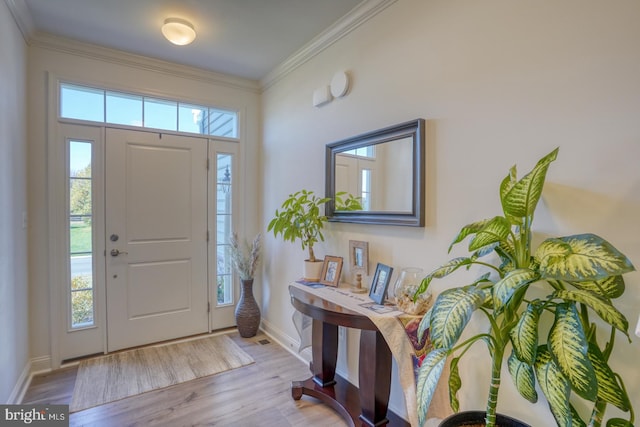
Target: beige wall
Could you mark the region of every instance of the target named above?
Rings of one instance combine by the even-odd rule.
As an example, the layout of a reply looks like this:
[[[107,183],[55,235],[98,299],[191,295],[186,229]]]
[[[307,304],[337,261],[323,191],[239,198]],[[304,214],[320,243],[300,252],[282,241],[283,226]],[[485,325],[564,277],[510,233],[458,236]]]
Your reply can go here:
[[[0,2],[0,207],[0,290],[0,403],[13,403],[20,392],[20,384],[28,373],[29,350],[28,345],[28,330],[27,241],[27,230],[23,226],[23,213],[27,213],[27,187],[26,164],[27,147],[26,108],[26,86],[27,46],[5,2]]]
[[[29,201],[32,228],[29,243],[30,282],[31,296],[29,303],[31,357],[38,361],[38,366],[44,369],[48,367],[51,354],[49,293],[52,286],[56,286],[50,279],[48,264],[48,239],[49,233],[47,195],[47,147],[49,136],[46,131],[48,110],[47,83],[49,76],[59,79],[137,93],[150,94],[205,105],[238,110],[241,117],[240,131],[243,142],[240,152],[244,169],[240,171],[244,182],[254,183],[258,181],[259,131],[259,95],[256,82],[227,78],[177,65],[164,63],[96,47],[89,47],[72,42],[53,40],[52,44],[35,41],[29,51],[29,96],[31,108],[29,114],[32,131],[30,135],[29,170]],[[253,236],[256,232],[257,189],[252,185],[247,185],[240,196],[243,209],[236,227],[239,232]]]
[[[609,240],[640,266],[640,78],[640,2],[629,0],[607,3],[595,0],[539,1],[486,0],[481,2],[441,0],[401,0],[263,92],[263,229],[286,196],[302,188],[324,193],[324,145],[330,142],[419,117],[427,119],[427,226],[423,228],[329,224],[326,242],[318,247],[316,253],[347,257],[348,239],[368,240],[372,266],[379,261],[396,267],[417,266],[429,271],[448,259],[446,249],[459,228],[470,222],[499,214],[498,184],[515,162],[525,172],[541,157],[559,145],[559,159],[552,165],[534,226],[540,236],[593,232]],[[284,341],[297,339],[286,284],[300,276],[301,248],[268,236],[265,243],[264,306],[266,325]],[[544,402],[534,410],[519,396],[505,376],[499,409],[534,425],[553,425]],[[461,393],[462,409],[484,409],[488,372],[477,372],[469,358],[462,368],[464,387]],[[313,89],[330,82],[333,73],[347,69],[354,80],[349,95],[319,108],[311,107]],[[639,375],[640,338],[633,337],[633,344],[618,336],[618,351],[611,364],[629,379]],[[640,312],[640,272],[627,275],[627,295],[617,303],[634,329]],[[355,357],[342,357],[340,364],[353,381],[357,381]],[[640,382],[626,382],[632,402],[640,403]],[[358,347],[353,333],[348,342],[350,354]],[[486,362],[487,350],[478,346],[476,356]],[[434,289],[441,290],[453,282],[440,281]],[[403,405],[401,399],[393,398],[394,410]]]

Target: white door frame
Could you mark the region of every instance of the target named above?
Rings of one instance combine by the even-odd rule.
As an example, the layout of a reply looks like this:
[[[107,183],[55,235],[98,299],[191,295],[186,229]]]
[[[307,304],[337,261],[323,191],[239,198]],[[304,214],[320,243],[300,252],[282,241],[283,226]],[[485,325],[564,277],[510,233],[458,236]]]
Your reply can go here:
[[[47,184],[46,188],[48,224],[47,242],[48,260],[48,270],[46,287],[49,293],[49,337],[50,343],[49,366],[53,369],[59,368],[63,360],[63,353],[61,349],[65,344],[60,336],[64,329],[66,314],[64,310],[66,296],[61,284],[66,283],[68,276],[68,269],[66,265],[68,234],[62,226],[68,220],[67,216],[65,174],[66,151],[64,145],[59,140],[61,125],[84,126],[98,130],[100,134],[100,144],[104,144],[106,124],[59,118],[59,83],[63,80],[54,73],[47,72],[47,161]],[[213,191],[215,191],[215,175],[210,168],[208,179],[208,226],[211,237],[208,243],[208,272],[210,313],[208,331],[231,326],[224,318],[232,314],[239,296],[239,282],[234,278],[234,303],[228,306],[217,308],[215,258],[215,203]],[[246,175],[240,170],[244,162],[241,156],[242,147],[239,140],[209,137],[209,159],[214,165],[217,151],[234,155],[233,179],[236,184],[233,189],[234,230],[238,231],[242,238],[245,224],[245,217],[241,212],[244,181],[240,178]],[[99,257],[101,266],[94,267],[94,274],[101,277],[102,287],[96,297],[96,322],[101,325],[102,348],[100,352],[106,352],[106,302],[104,284],[104,257]],[[99,204],[100,215],[104,216],[104,165],[100,163],[100,175],[102,194],[94,195],[94,208],[97,213]],[[104,218],[100,218],[100,226],[95,225],[93,229],[102,231],[95,234],[100,236],[101,240],[94,243],[93,250],[105,248]],[[96,160],[103,163],[104,149],[103,146]],[[82,77],[76,76],[73,81],[83,81]],[[133,127],[121,126],[126,130]],[[90,85],[90,80],[82,83]]]

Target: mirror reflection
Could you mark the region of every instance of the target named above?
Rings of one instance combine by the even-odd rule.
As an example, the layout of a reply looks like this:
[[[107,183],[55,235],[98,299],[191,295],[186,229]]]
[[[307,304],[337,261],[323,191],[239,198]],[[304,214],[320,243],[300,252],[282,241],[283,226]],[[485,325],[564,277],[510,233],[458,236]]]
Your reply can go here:
[[[413,155],[413,142],[412,138],[408,137],[375,145],[369,145],[337,153],[335,157],[335,191],[350,194],[361,197],[361,204],[364,211],[392,211],[406,213],[411,212],[413,179],[412,174],[407,172],[411,170]]]
[[[326,170],[326,196],[333,200],[337,194],[344,193],[359,197],[362,207],[360,211],[336,210],[333,201],[327,204],[326,213],[330,221],[423,226],[424,199],[423,195],[424,181],[424,119],[418,119],[336,142],[327,145]]]

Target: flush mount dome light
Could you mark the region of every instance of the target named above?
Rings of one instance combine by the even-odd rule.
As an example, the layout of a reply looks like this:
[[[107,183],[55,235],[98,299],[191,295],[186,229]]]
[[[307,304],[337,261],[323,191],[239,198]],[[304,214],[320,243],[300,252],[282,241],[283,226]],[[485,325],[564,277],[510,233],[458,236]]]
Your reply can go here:
[[[178,18],[166,18],[161,30],[166,39],[172,43],[178,45],[188,45],[195,39],[196,33],[192,24],[185,20]]]

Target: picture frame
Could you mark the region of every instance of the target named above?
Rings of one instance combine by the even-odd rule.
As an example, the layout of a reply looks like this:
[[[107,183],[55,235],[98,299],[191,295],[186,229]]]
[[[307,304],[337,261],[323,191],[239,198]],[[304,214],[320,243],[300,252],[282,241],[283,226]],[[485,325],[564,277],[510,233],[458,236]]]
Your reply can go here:
[[[343,257],[331,256],[327,255],[324,259],[324,262],[321,275],[320,283],[326,285],[330,286],[337,287],[339,283],[341,272],[343,264]]]
[[[361,272],[368,276],[369,272],[368,246],[368,242],[363,241],[349,240],[349,250],[350,268],[352,272],[358,271]]]
[[[377,263],[376,269],[370,289],[369,296],[373,301],[380,305],[384,304],[386,292],[390,282],[393,270],[393,268],[389,266],[385,265],[381,263]]]

